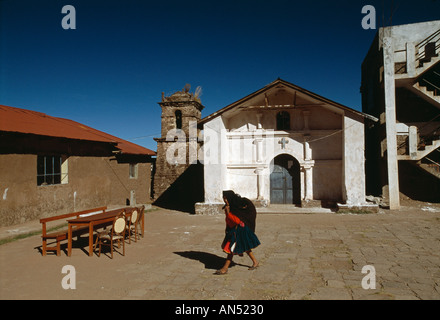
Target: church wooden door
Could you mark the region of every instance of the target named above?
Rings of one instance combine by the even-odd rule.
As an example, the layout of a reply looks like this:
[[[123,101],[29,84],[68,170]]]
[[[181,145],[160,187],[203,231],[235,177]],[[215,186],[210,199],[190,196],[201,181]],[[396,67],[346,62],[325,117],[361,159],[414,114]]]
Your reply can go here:
[[[300,197],[299,164],[293,157],[286,155],[282,155],[274,158],[273,170],[270,176],[270,202],[273,204],[300,204]]]
[[[271,196],[271,203],[276,204],[293,204],[293,201],[292,177],[287,169],[279,165],[274,165],[274,169],[270,176]]]

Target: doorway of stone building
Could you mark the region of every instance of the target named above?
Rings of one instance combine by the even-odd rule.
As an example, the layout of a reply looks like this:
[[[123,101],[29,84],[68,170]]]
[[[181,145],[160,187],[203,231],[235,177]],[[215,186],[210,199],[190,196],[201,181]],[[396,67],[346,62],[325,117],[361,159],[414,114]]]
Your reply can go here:
[[[301,202],[300,166],[298,161],[290,155],[286,154],[282,154],[274,158],[271,165],[273,169],[270,175],[270,200],[271,204],[294,204],[300,206]]]

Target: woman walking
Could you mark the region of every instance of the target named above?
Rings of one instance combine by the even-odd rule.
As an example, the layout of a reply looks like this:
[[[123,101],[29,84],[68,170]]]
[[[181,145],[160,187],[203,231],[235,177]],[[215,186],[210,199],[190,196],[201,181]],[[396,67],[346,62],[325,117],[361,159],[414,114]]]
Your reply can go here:
[[[225,237],[222,244],[222,249],[228,255],[225,263],[223,267],[215,272],[216,275],[222,275],[226,274],[231,263],[234,255],[238,255],[242,256],[245,251],[248,255],[253,263],[249,270],[255,270],[259,265],[252,251],[255,248],[261,243],[255,234],[256,218],[256,210],[254,205],[249,199],[241,197],[230,190],[226,191],[223,191],[223,197],[225,204],[224,208],[226,217],[226,226]]]

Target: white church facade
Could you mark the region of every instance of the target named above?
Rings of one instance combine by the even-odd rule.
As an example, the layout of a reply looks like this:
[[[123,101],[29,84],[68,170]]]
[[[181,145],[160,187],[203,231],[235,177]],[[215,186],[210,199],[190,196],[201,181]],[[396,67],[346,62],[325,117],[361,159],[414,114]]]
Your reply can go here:
[[[367,207],[365,190],[364,123],[365,118],[375,119],[370,116],[330,100],[283,80],[279,79],[261,89],[200,120],[198,124],[199,129],[203,129],[202,158],[203,167],[204,201],[195,204],[195,212],[203,214],[215,213],[223,203],[222,190],[233,190],[237,193],[252,200],[259,206],[267,206],[271,204],[288,204],[300,206],[333,205],[341,207]]]

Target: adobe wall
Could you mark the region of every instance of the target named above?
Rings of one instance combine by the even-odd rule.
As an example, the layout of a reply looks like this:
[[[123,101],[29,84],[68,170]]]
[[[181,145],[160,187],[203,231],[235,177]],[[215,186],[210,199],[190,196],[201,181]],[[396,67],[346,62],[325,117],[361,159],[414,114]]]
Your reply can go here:
[[[130,191],[134,189],[137,204],[143,204],[149,202],[150,196],[150,185],[151,163],[138,163],[138,179],[129,179],[129,163],[119,164],[107,157],[80,157],[72,156],[68,158],[68,183],[64,184],[40,186],[37,185],[37,155],[8,154],[0,156],[0,226],[8,226],[42,218],[101,206],[120,205],[126,205],[126,199],[130,199]]]

